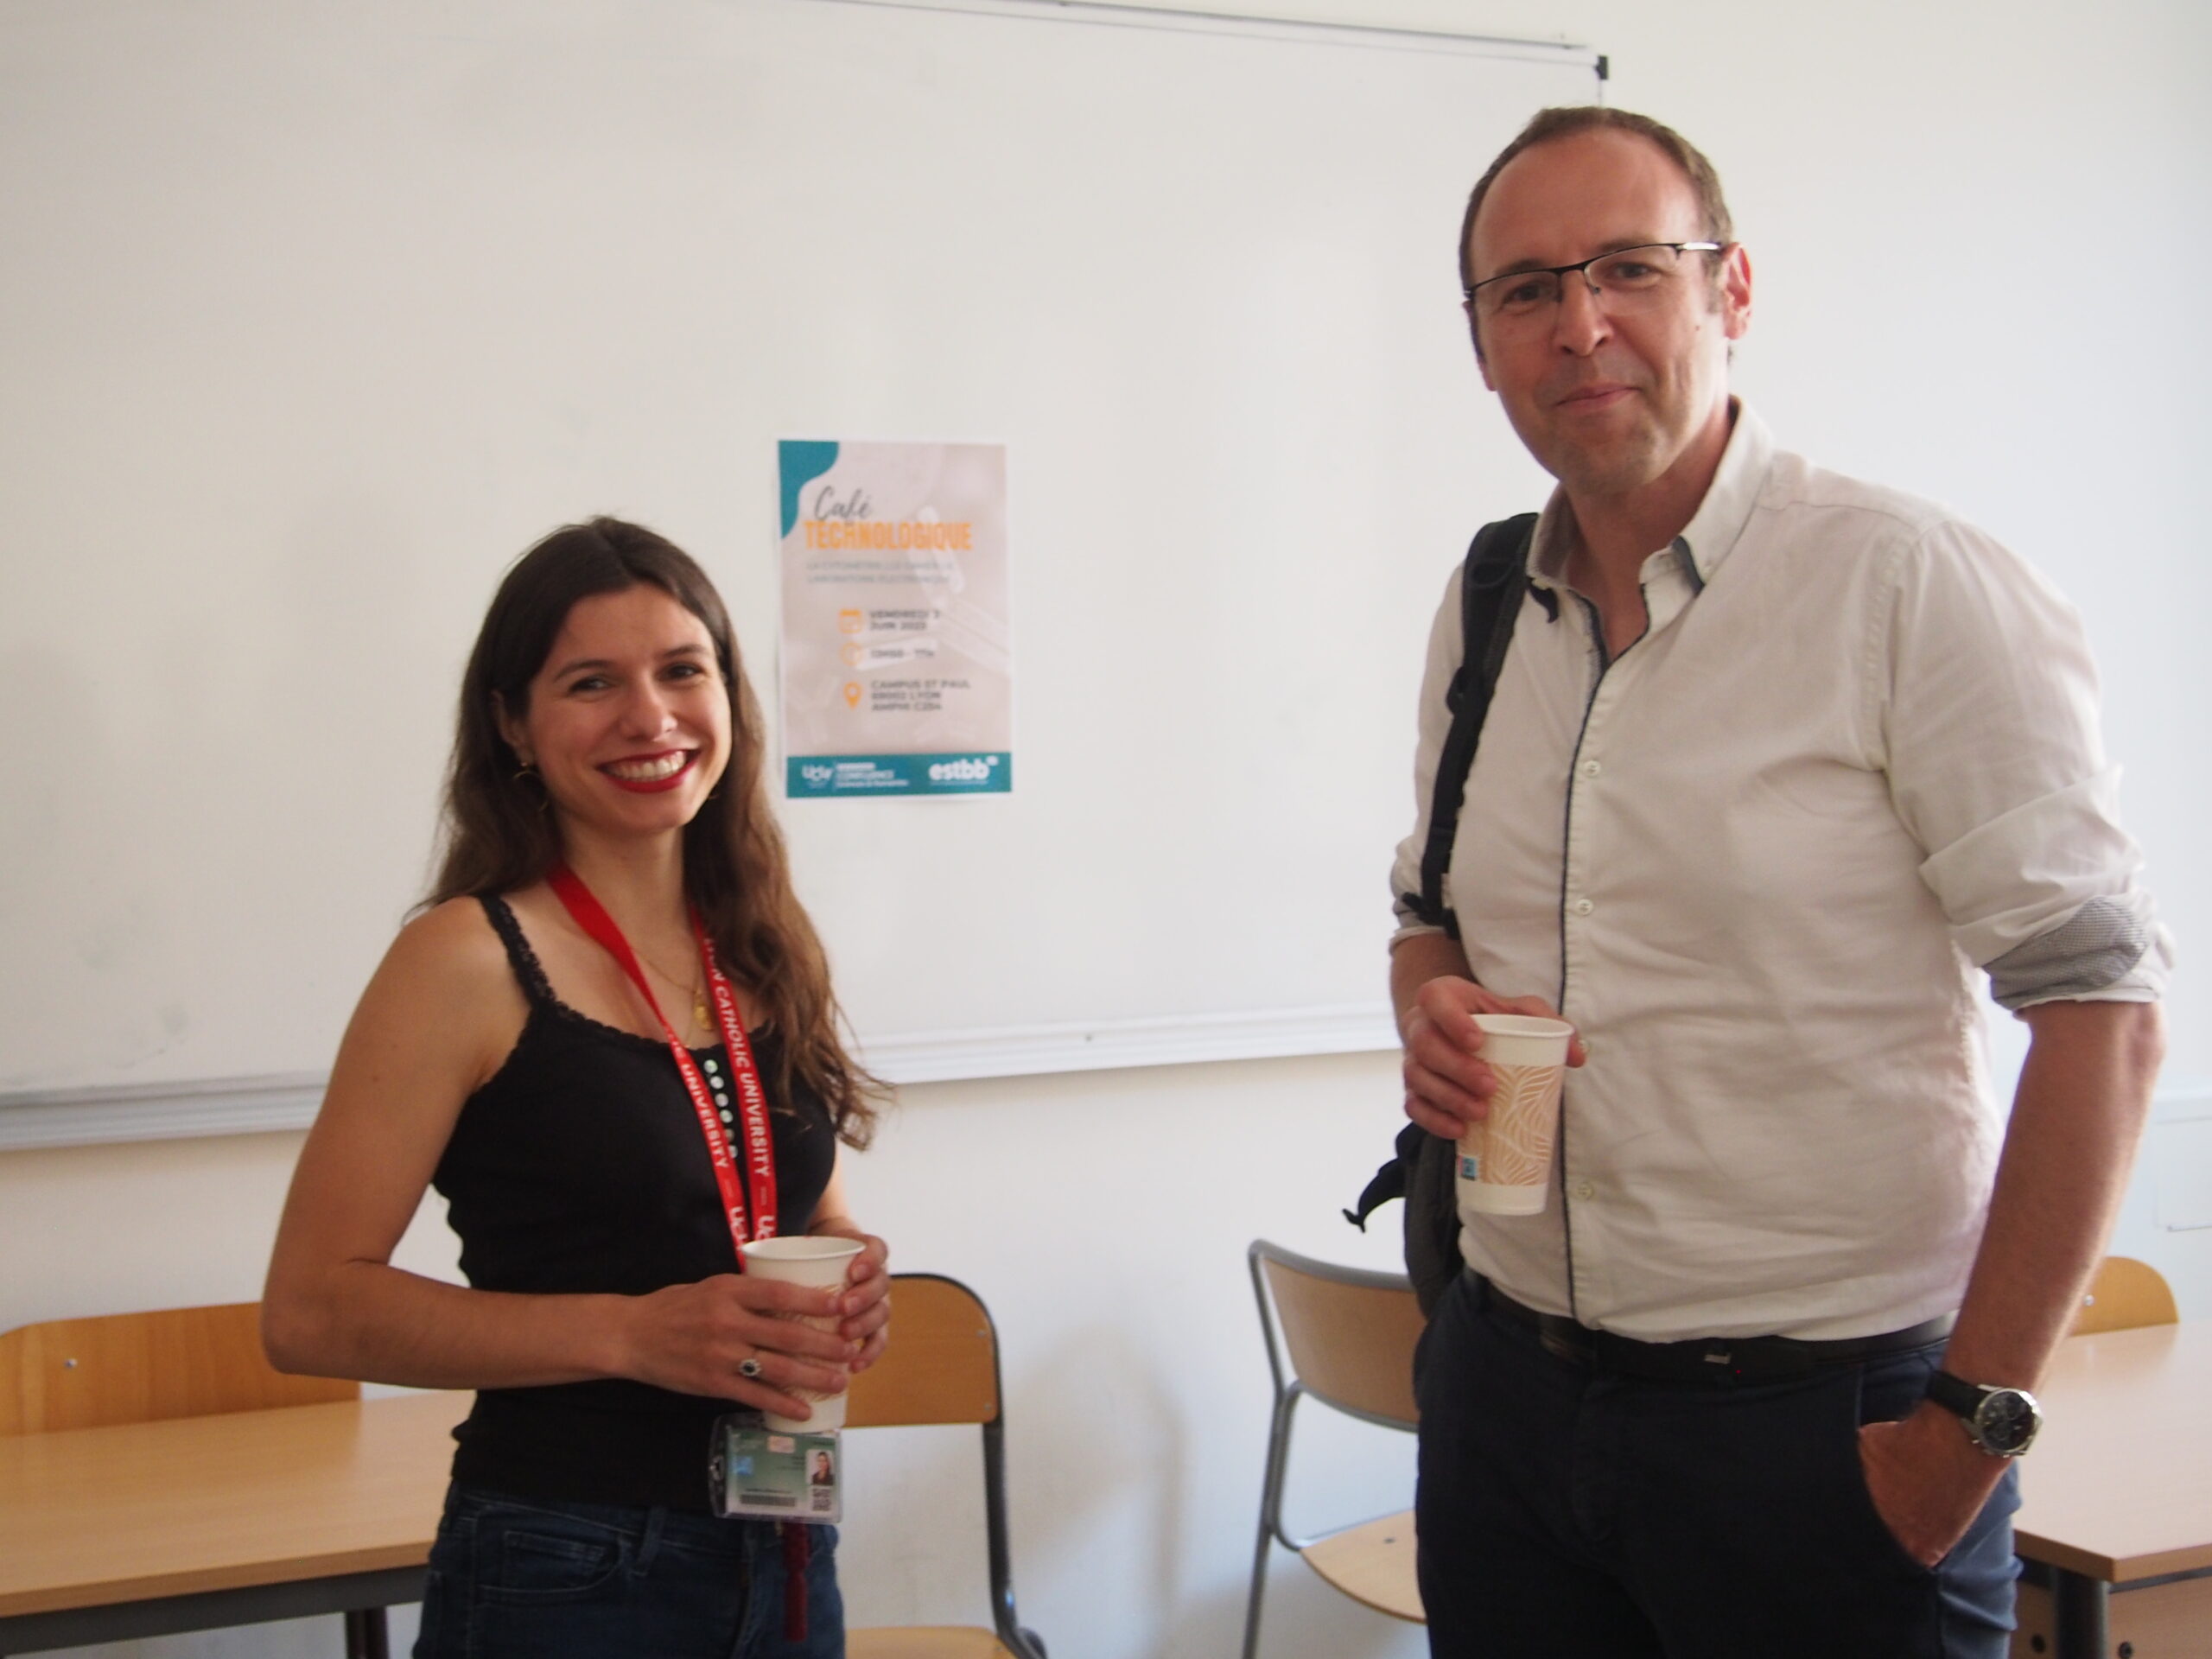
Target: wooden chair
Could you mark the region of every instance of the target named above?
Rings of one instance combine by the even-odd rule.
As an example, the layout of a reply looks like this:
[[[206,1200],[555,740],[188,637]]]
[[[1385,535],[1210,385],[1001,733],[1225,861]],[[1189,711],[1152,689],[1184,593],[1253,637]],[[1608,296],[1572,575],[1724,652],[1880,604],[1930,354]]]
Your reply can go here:
[[[2178,1322],[2177,1306],[2169,1286],[2156,1268],[2135,1258],[2107,1255],[2101,1264],[2069,1331],[2075,1335]]]
[[[849,1659],[1045,1659],[1045,1643],[1019,1623],[1011,1575],[1000,1379],[995,1328],[982,1300],[964,1285],[938,1274],[893,1275],[893,1338],[880,1362],[854,1379],[846,1408],[849,1428],[974,1423],[980,1427],[985,1503],[987,1564],[994,1627],[892,1627],[849,1630]]]
[[[284,1375],[270,1367],[260,1343],[257,1302],[45,1322],[0,1333],[0,1435],[16,1435],[359,1399],[359,1382]]]
[[[1243,1659],[1255,1659],[1271,1545],[1292,1549],[1334,1588],[1371,1608],[1409,1622],[1425,1621],[1416,1581],[1414,1520],[1410,1510],[1313,1537],[1294,1537],[1283,1526],[1281,1514],[1294,1408],[1307,1395],[1360,1421],[1408,1433],[1418,1427],[1412,1383],[1412,1357],[1425,1322],[1407,1277],[1313,1262],[1264,1241],[1255,1241],[1247,1253],[1275,1393],[1243,1649]]]
[[[267,1363],[259,1335],[259,1303],[243,1303],[43,1322],[0,1333],[0,1435],[12,1436],[359,1399],[359,1382],[279,1374]],[[389,1646],[384,1609],[373,1608],[344,1613],[348,1659],[385,1659]]]

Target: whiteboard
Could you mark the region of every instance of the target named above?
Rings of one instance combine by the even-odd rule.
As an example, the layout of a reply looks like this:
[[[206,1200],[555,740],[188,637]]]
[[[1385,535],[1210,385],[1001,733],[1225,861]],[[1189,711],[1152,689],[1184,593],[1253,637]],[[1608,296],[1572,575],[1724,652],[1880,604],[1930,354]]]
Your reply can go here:
[[[757,690],[774,697],[778,438],[974,440],[1008,446],[1018,787],[996,799],[785,802],[797,874],[868,1054],[910,1074],[1049,1065],[1119,1032],[1203,1052],[1326,1046],[1381,1020],[1389,851],[1411,819],[1410,752],[1423,638],[1443,581],[1475,524],[1539,502],[1545,486],[1481,392],[1458,312],[1452,251],[1464,194],[1487,159],[1535,107],[1594,96],[1593,54],[1420,36],[1007,4],[898,8],[822,0],[394,0],[365,8],[247,0],[0,0],[1,458],[10,510],[1,563],[0,1092],[130,1087],[323,1069],[361,984],[424,882],[461,663],[500,569],[552,525],[601,511],[640,518],[699,556],[728,600]]]

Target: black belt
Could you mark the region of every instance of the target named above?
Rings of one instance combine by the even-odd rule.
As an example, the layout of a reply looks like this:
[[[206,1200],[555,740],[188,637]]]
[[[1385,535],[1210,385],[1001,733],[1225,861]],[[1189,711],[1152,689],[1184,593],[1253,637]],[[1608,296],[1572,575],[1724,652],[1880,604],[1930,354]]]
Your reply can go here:
[[[1586,1326],[1564,1316],[1540,1313],[1520,1303],[1486,1281],[1481,1281],[1490,1306],[1535,1332],[1541,1345],[1556,1357],[1599,1371],[1656,1381],[1728,1385],[1781,1381],[1808,1375],[1817,1367],[1861,1362],[1929,1345],[1950,1335],[1956,1316],[1948,1313],[1902,1330],[1857,1338],[1808,1340],[1772,1336],[1697,1338],[1666,1343],[1644,1342]]]

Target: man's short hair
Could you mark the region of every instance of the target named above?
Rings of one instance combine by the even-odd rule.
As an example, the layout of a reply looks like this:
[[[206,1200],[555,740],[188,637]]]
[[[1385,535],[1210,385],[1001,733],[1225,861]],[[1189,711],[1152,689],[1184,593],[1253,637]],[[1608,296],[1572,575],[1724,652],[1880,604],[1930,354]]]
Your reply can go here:
[[[1471,238],[1478,211],[1497,176],[1508,163],[1528,149],[1587,131],[1607,130],[1630,133],[1652,143],[1681,169],[1692,186],[1699,204],[1703,238],[1732,243],[1732,224],[1717,173],[1706,156],[1674,130],[1646,116],[1599,105],[1554,106],[1540,111],[1497,157],[1472,189],[1460,227],[1458,258],[1463,289],[1475,281],[1471,264]]]

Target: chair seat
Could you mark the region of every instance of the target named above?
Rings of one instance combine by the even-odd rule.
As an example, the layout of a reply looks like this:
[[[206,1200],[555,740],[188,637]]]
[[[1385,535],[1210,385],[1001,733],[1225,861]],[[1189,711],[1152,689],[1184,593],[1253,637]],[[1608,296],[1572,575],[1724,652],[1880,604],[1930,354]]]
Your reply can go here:
[[[1015,1659],[991,1630],[975,1627],[934,1626],[931,1627],[884,1627],[849,1630],[847,1634],[847,1659]]]
[[[1425,1612],[1417,1586],[1414,1516],[1410,1510],[1356,1526],[1316,1541],[1301,1553],[1305,1562],[1332,1586],[1371,1608],[1408,1622],[1425,1623]]]

